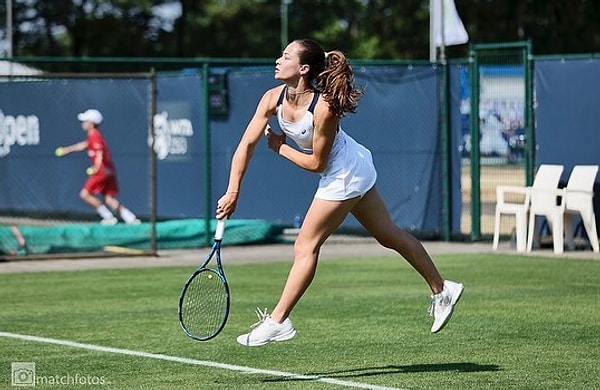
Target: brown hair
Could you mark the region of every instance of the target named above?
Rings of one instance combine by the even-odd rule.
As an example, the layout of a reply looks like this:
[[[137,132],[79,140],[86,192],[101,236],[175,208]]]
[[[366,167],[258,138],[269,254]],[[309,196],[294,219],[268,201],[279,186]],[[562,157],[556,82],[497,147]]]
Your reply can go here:
[[[326,54],[318,42],[308,39],[299,39],[294,41],[302,46],[303,50],[299,52],[300,63],[310,65],[310,70],[308,76],[311,84],[321,92],[325,101],[329,103],[331,111],[339,118],[344,117],[347,112],[354,113],[358,105],[358,100],[364,94],[363,90],[356,88],[354,84],[354,74],[353,70],[344,54],[340,51],[334,50]]]

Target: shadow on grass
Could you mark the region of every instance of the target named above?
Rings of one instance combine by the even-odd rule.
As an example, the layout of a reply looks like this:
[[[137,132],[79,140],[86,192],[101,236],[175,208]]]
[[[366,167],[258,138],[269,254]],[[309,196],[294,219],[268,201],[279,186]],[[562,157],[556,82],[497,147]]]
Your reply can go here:
[[[337,378],[355,378],[394,374],[411,373],[444,372],[456,372],[460,373],[501,371],[501,368],[497,365],[491,364],[485,365],[467,362],[461,363],[418,364],[410,365],[391,365],[379,367],[366,367],[342,370],[334,371],[309,373],[296,377],[288,377],[265,379],[264,382],[302,381],[306,381],[317,380],[324,377]]]

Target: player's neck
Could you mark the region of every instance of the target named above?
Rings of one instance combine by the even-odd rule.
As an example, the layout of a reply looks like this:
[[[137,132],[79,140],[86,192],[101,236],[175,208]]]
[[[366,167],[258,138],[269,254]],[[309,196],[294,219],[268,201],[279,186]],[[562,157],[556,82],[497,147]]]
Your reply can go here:
[[[286,100],[290,103],[296,106],[303,106],[307,104],[311,100],[312,96],[310,95],[314,92],[312,88],[308,88],[300,90],[288,88],[286,90]]]

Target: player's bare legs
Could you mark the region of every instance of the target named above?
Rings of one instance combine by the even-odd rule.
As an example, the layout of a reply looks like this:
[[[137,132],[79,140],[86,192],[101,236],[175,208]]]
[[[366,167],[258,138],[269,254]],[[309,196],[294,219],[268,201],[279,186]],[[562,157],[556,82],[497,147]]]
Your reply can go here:
[[[385,247],[396,250],[423,276],[433,293],[430,313],[435,317],[431,331],[435,333],[442,329],[451,317],[454,306],[460,297],[463,288],[461,284],[443,280],[430,257],[420,242],[410,234],[399,228],[391,221],[386,206],[374,187],[365,196],[344,201],[329,201],[314,199],[306,215],[305,220],[300,230],[294,246],[294,262],[287,278],[283,291],[277,304],[270,316],[266,312],[258,311],[260,322],[251,331],[236,338],[239,343],[248,346],[258,346],[275,341],[285,341],[294,337],[296,332],[288,316],[313,280],[317,265],[320,249],[327,238],[337,229],[350,211],[376,239]]]
[[[82,200],[94,209],[102,218],[101,223],[108,225],[112,225],[118,222],[111,212],[102,201],[88,191],[87,189],[83,188],[80,192],[80,196]]]
[[[294,245],[294,261],[279,301],[271,314],[271,318],[276,322],[281,322],[288,317],[290,312],[306,290],[312,281],[316,270],[320,248],[329,236],[337,229],[360,198],[355,198],[344,201],[329,201],[318,199],[314,199],[306,215]]]
[[[352,213],[361,223],[378,241],[383,246],[397,251],[419,272],[429,285],[432,292],[430,314],[435,318],[430,332],[437,333],[447,324],[452,315],[455,305],[460,298],[464,288],[462,284],[447,280],[443,280],[426,250],[420,242],[410,234],[396,226],[391,220],[387,209],[376,188],[372,188],[353,209]]]
[[[82,189],[79,194],[82,200],[93,208],[96,209],[100,207],[103,203],[97,198],[93,195],[89,193],[87,189]]]
[[[112,225],[118,222],[117,220],[111,212],[102,201],[92,194],[85,188],[80,191],[80,196],[82,200],[94,209],[102,218],[101,223],[107,225]]]
[[[444,282],[442,278],[429,255],[419,240],[404,230],[396,226],[390,218],[388,210],[376,188],[372,187],[352,209],[352,213],[356,218],[365,228],[382,246],[395,250],[408,261],[427,282],[432,292],[436,294],[442,291]]]
[[[114,196],[107,194],[105,197],[105,203],[114,210],[114,212],[119,214],[124,221],[129,224],[136,224],[140,222],[135,215],[127,208],[120,203]]]
[[[119,212],[121,207],[121,205],[120,203],[114,196],[110,195],[106,195],[105,198],[105,203],[112,209],[116,212]]]

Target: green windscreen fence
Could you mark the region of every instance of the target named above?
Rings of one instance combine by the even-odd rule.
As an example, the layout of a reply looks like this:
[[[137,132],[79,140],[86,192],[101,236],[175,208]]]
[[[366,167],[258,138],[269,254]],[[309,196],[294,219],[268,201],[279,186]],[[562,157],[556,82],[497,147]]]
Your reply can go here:
[[[120,224],[112,226],[106,226],[95,223],[82,223],[78,224],[62,224],[54,226],[32,226],[22,225],[0,226],[0,256],[112,252],[131,254],[150,250],[148,238],[152,224],[146,223],[135,225]],[[217,221],[211,221],[208,232],[204,219],[187,219],[160,222],[156,223],[157,249],[174,249],[197,248],[204,246],[207,241],[212,241]],[[262,220],[230,220],[227,224],[222,245],[236,245],[272,242],[276,241],[282,232],[281,228]]]

